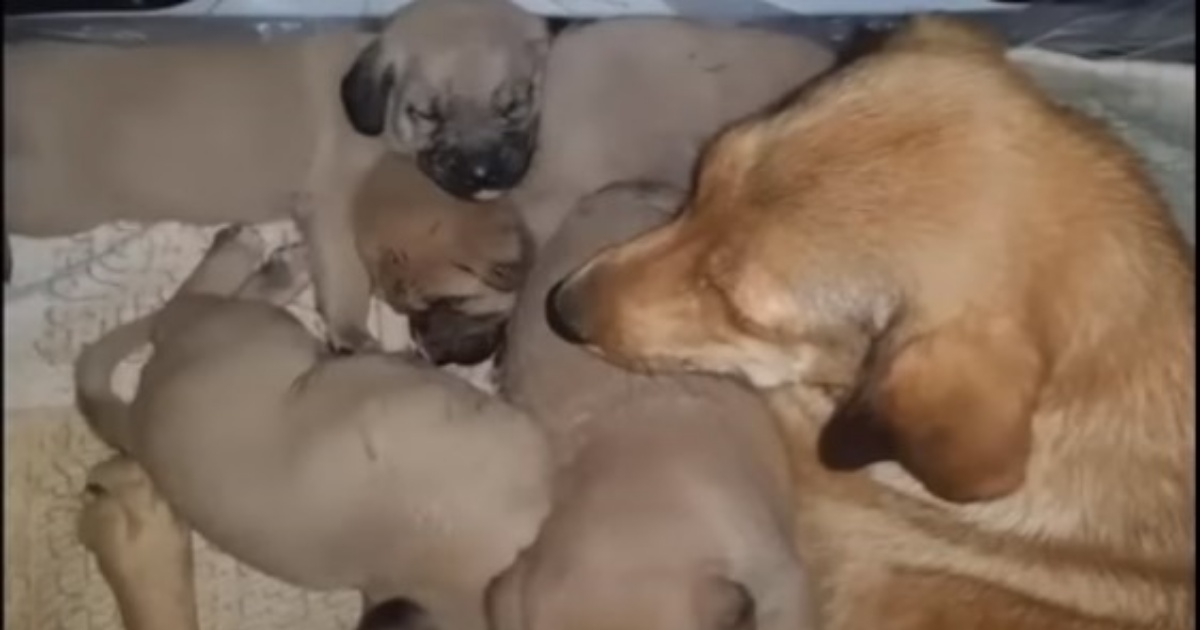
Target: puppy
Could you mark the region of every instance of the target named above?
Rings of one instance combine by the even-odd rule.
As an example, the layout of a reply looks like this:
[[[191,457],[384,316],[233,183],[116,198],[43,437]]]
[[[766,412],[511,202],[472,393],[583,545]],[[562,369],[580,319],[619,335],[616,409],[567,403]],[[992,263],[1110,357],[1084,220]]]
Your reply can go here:
[[[548,24],[505,0],[423,0],[401,8],[387,34],[362,52],[340,86],[353,127],[365,136],[382,136],[386,145],[399,154],[415,156],[422,170],[444,190],[463,199],[490,200],[518,184],[526,173],[534,148],[540,109],[543,71],[549,48]],[[423,63],[412,63],[419,56]]]
[[[831,66],[833,55],[826,48],[800,37],[746,27],[711,24],[676,18],[617,18],[567,30],[556,38],[547,63],[539,142],[528,174],[513,195],[536,244],[544,244],[581,197],[614,182],[643,179],[668,182],[682,189],[689,185],[695,158],[704,142],[726,124],[766,107]]]
[[[557,339],[545,323],[544,292],[566,271],[601,248],[665,222],[682,195],[661,185],[626,184],[610,187],[584,199],[541,254],[519,299],[501,372],[502,394],[530,413],[549,435],[557,463],[553,507],[534,544],[489,588],[488,603],[493,630],[797,630],[808,627],[803,576],[791,550],[791,511],[785,454],[766,408],[749,392],[732,383],[699,377],[654,379],[630,375]]]
[[[632,369],[736,374],[765,393],[789,438],[798,508],[798,550],[816,582],[824,629],[1179,629],[1194,626],[1195,301],[1193,258],[1148,177],[1130,151],[1098,124],[1054,104],[1005,58],[1001,44],[951,19],[919,18],[882,46],[777,113],[739,125],[717,139],[701,165],[695,192],[676,221],[598,255],[566,278],[548,300],[548,313],[560,334]],[[832,416],[810,413],[830,402],[840,403]]]
[[[399,10],[377,37],[346,31],[269,44],[176,44],[146,47],[118,47],[43,42],[4,46],[5,232],[37,237],[71,234],[114,220],[174,221],[203,224],[265,221],[295,215],[312,248],[317,300],[335,348],[352,349],[372,345],[364,326],[369,299],[368,275],[355,255],[350,207],[356,185],[381,154],[389,149],[414,154],[446,189],[461,195],[465,173],[485,172],[489,187],[505,185],[518,176],[531,144],[518,130],[532,127],[534,112],[508,108],[525,100],[525,85],[536,87],[538,52],[549,45],[543,20],[520,12],[504,0],[419,0]],[[453,103],[451,119],[426,121],[432,103]],[[449,171],[430,166],[444,162],[458,165]],[[433,143],[434,132],[417,132],[437,127],[444,130]]]
[[[412,336],[423,354],[435,364],[476,364],[495,354],[503,339],[504,330],[515,301],[515,293],[527,271],[526,241],[517,214],[506,199],[472,204],[452,197],[424,177],[407,158],[391,155],[383,157],[367,174],[353,200],[357,249],[372,278],[373,289],[397,312],[408,315]]]
[[[223,551],[269,575],[310,589],[360,589],[377,617],[402,604],[412,622],[430,620],[445,628],[484,630],[484,587],[532,540],[547,509],[549,462],[543,436],[525,415],[456,378],[408,357],[374,354],[339,357],[331,355],[281,306],[304,286],[298,247],[273,258],[256,271],[263,245],[249,230],[221,231],[204,261],[162,310],[116,329],[85,349],[76,366],[79,407],[97,435],[145,469],[153,485],[182,520]],[[112,368],[133,349],[149,340],[154,348],[131,404],[118,399],[111,389]],[[114,591],[130,593],[155,584],[114,584]],[[136,580],[142,573],[115,571],[122,580]],[[159,609],[153,618],[171,616]]]

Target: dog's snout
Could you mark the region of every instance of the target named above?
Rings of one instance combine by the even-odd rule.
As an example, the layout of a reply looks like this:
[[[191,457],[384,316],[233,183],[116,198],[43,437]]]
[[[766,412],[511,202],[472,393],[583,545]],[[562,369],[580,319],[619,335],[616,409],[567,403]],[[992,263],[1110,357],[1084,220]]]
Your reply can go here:
[[[582,331],[578,300],[574,298],[568,280],[564,279],[553,286],[547,294],[545,302],[545,316],[548,325],[554,333],[565,341],[578,345],[587,341]]]

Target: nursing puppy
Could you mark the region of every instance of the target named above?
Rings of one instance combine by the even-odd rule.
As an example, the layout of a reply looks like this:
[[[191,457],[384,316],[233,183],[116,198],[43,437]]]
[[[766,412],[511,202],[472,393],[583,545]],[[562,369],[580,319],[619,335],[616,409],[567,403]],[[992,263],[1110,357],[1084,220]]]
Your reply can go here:
[[[503,341],[505,327],[515,302],[515,293],[528,270],[526,240],[516,211],[506,199],[475,203],[462,201],[450,196],[421,174],[407,158],[388,154],[368,172],[353,200],[357,249],[370,274],[374,291],[394,310],[408,316],[411,334],[422,354],[434,364],[476,364],[494,355]]]
[[[542,245],[583,196],[615,182],[644,179],[667,182],[686,189],[698,151],[706,140],[728,123],[765,108],[832,65],[833,53],[814,42],[800,37],[758,29],[669,18],[617,18],[566,31],[556,38],[547,64],[538,147],[528,174],[513,195],[536,244]]]
[[[181,520],[225,552],[268,575],[311,589],[357,589],[364,593],[375,619],[401,606],[416,629],[433,620],[441,628],[484,630],[483,592],[488,581],[511,563],[518,550],[531,542],[548,506],[548,454],[542,434],[523,414],[454,377],[409,357],[368,353],[343,358],[329,354],[282,305],[304,287],[299,249],[289,250],[258,268],[263,245],[249,230],[222,230],[204,261],[162,310],[118,328],[85,349],[76,366],[79,407],[97,435],[147,472],[150,482]],[[186,598],[152,598],[139,592],[185,582],[186,558],[177,545],[161,544],[158,571],[139,572],[159,554],[145,540],[178,540],[146,506],[144,484],[122,482],[137,474],[93,475],[93,494],[118,506],[84,538],[102,559],[107,553],[107,577],[132,618],[184,620],[195,608]],[[147,340],[154,345],[131,404],[120,400],[111,389],[112,370],[121,359]],[[110,535],[113,528],[142,533],[137,520],[158,525],[154,532],[124,537]]]
[[[601,254],[565,279],[548,301],[548,314],[562,335],[637,370],[687,370],[738,375],[764,392],[789,438],[798,510],[798,548],[817,585],[823,628],[834,630],[964,628],[983,630],[1181,630],[1194,626],[1195,300],[1193,256],[1133,153],[1100,125],[1053,103],[1005,59],[1002,45],[956,21],[924,17],[777,114],[737,126],[717,140],[700,167],[697,189],[676,221]],[[840,402],[832,416],[814,417],[809,402]]]
[[[365,172],[387,149],[413,155],[440,186],[458,195],[482,176],[492,188],[512,186],[525,170],[536,116],[536,92],[548,36],[544,22],[501,0],[419,0],[397,11],[377,37],[346,31],[275,43],[197,44],[127,47],[38,42],[4,46],[5,228],[7,233],[38,237],[71,234],[117,219],[208,224],[267,221],[295,214],[312,249],[317,300],[335,346],[346,350],[372,344],[365,327],[369,290],[367,274],[355,254],[350,213],[351,196]],[[431,121],[431,103],[446,103]]]
[[[785,454],[766,408],[749,392],[731,383],[700,377],[654,379],[629,374],[557,339],[545,323],[544,294],[561,275],[601,248],[665,222],[682,195],[659,185],[626,184],[610,187],[584,199],[540,255],[518,303],[501,372],[502,394],[530,413],[549,435],[556,461],[554,505],[535,542],[489,589],[488,606],[493,630],[794,630],[808,627],[804,579],[791,550],[791,511]]]

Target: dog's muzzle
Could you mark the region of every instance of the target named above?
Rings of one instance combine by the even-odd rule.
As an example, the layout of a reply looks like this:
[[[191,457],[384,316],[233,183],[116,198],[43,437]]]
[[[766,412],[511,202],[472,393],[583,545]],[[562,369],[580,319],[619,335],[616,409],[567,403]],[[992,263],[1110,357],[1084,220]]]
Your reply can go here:
[[[458,198],[473,201],[481,201],[495,198],[518,185],[528,170],[531,161],[533,148],[529,134],[512,132],[504,135],[500,140],[485,146],[460,146],[449,143],[438,143],[418,155],[418,165],[439,187]]]
[[[430,307],[409,316],[410,335],[424,356],[433,364],[439,366],[450,364],[469,366],[482,363],[495,354],[503,345],[508,318],[506,314],[466,314],[440,303],[436,303]]]

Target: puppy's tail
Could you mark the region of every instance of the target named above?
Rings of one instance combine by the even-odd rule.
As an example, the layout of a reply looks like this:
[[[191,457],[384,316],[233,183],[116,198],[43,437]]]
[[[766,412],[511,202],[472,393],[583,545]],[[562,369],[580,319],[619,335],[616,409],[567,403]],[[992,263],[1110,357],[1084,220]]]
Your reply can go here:
[[[141,346],[149,342],[153,323],[152,315],[148,315],[120,325],[105,334],[99,339],[83,348],[74,365],[77,407],[96,435],[113,448],[124,453],[130,452],[132,441],[130,423],[129,404],[118,396],[113,387],[112,378],[119,363]]]

